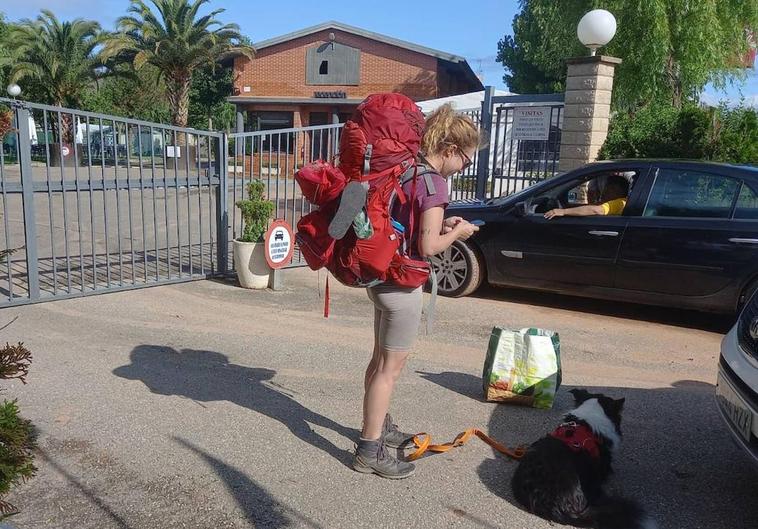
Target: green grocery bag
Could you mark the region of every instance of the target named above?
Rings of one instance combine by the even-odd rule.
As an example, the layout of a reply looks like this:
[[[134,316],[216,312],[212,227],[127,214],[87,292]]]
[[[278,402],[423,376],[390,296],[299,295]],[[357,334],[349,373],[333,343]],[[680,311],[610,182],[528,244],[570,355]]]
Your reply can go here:
[[[561,383],[560,340],[557,332],[537,328],[527,328],[516,331],[494,327],[489,342],[483,373],[483,384],[486,401],[505,402],[547,409],[552,407],[556,393]]]

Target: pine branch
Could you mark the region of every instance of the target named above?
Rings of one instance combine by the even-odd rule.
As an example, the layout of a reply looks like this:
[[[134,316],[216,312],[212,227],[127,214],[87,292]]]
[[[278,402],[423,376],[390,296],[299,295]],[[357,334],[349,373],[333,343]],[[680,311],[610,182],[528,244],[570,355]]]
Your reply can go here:
[[[32,360],[31,352],[22,345],[24,344],[20,342],[12,346],[7,343],[3,349],[0,349],[0,379],[7,379],[18,378],[23,384],[27,384],[25,378],[28,374],[28,370]]]
[[[18,508],[13,505],[12,504],[2,500],[0,500],[0,520],[11,515],[17,514],[20,512]]]

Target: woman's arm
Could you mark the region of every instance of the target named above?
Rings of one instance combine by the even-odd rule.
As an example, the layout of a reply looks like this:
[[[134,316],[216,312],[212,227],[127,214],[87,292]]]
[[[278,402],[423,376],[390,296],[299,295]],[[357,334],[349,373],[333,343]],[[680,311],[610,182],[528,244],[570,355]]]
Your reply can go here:
[[[445,250],[456,240],[463,240],[467,239],[480,228],[471,224],[463,219],[458,220],[449,232],[443,233],[443,227],[444,207],[433,207],[422,212],[419,227],[418,249],[422,257],[429,257]]]

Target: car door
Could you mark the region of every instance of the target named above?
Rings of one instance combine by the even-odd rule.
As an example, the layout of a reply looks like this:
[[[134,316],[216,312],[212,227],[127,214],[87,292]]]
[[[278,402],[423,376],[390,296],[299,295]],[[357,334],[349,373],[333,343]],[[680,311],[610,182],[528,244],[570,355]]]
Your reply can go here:
[[[539,287],[555,287],[559,285],[572,285],[571,289],[580,289],[588,286],[601,287],[612,287],[614,282],[614,268],[627,220],[623,215],[614,216],[560,217],[549,220],[544,218],[545,207],[540,207],[541,202],[548,203],[547,207],[570,206],[572,194],[582,183],[608,174],[609,168],[601,171],[585,173],[574,179],[564,180],[534,196],[527,201],[525,214],[508,219],[490,251],[494,254],[498,275],[510,282],[516,282]],[[646,166],[624,168],[639,174],[648,171]]]
[[[728,288],[737,289],[742,287],[746,277],[758,262],[758,186],[752,179],[745,179],[727,170],[720,172],[712,166],[693,167],[661,167],[657,169],[646,204],[640,215],[630,217],[620,251],[616,286],[623,289],[695,297],[712,296]]]

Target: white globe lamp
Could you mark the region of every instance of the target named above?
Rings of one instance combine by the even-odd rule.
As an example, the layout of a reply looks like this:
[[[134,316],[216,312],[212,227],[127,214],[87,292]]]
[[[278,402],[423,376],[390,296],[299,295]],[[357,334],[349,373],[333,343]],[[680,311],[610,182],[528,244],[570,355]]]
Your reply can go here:
[[[7,86],[7,92],[10,96],[14,98],[20,95],[21,93],[21,89],[19,85],[14,83]]]
[[[595,56],[597,48],[604,46],[610,42],[616,33],[617,25],[615,17],[609,11],[601,9],[596,9],[585,14],[580,21],[577,28],[577,35],[581,43],[590,49],[592,56]]]

